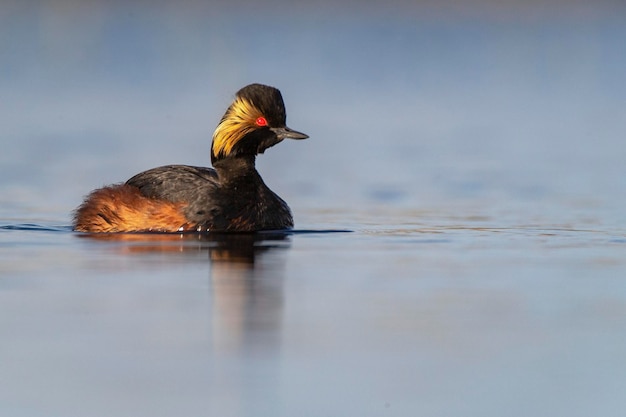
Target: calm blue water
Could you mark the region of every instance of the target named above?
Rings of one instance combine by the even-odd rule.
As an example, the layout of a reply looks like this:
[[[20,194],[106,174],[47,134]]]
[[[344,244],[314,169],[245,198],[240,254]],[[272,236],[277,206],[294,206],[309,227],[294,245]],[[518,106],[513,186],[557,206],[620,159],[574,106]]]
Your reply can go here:
[[[14,416],[379,416],[625,415],[626,409],[626,208],[626,15],[624,7],[607,3],[530,6],[509,2],[504,7],[478,1],[471,6],[378,4],[298,8],[280,4],[208,7],[196,4],[113,6],[103,3],[6,3],[0,15],[0,415]],[[163,235],[84,236],[70,231],[70,214],[89,190],[165,163],[208,165],[211,133],[235,91],[251,81],[279,86],[287,104],[289,126],[310,134],[310,140],[282,143],[257,160],[266,183],[290,204],[296,221],[296,232],[233,236]]]

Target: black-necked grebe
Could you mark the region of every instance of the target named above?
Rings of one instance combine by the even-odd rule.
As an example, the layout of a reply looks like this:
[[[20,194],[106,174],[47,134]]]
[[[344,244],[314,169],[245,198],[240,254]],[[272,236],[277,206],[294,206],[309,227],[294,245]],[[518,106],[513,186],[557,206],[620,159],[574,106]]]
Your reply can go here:
[[[146,232],[223,231],[242,232],[284,229],[293,227],[293,219],[288,205],[266,186],[255,167],[255,156],[286,138],[297,139],[306,139],[308,135],[289,129],[286,125],[286,114],[283,100],[279,89],[259,84],[251,84],[238,91],[235,98],[215,130],[211,150],[211,159],[214,169],[181,165],[169,165],[148,170],[134,176],[125,183],[103,187],[90,193],[74,213],[74,230],[85,232]]]

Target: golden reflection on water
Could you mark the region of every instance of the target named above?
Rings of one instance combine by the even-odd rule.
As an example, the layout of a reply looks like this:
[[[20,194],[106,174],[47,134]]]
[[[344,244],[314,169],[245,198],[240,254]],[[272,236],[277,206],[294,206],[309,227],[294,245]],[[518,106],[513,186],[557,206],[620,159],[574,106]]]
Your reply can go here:
[[[256,255],[273,248],[284,248],[289,246],[289,233],[277,232],[269,232],[267,233],[233,233],[215,234],[187,233],[183,234],[161,233],[113,233],[91,234],[80,234],[79,237],[95,240],[122,243],[116,248],[125,253],[178,252],[194,252],[208,250],[210,260],[227,260],[254,264]]]

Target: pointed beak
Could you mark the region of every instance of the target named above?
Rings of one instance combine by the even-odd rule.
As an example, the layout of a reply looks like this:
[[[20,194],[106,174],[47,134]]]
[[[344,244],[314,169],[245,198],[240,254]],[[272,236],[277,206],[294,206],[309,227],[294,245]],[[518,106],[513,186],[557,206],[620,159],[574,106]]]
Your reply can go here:
[[[307,139],[309,136],[303,133],[296,131],[285,126],[278,128],[270,128],[276,135],[281,140],[286,138],[295,139]]]

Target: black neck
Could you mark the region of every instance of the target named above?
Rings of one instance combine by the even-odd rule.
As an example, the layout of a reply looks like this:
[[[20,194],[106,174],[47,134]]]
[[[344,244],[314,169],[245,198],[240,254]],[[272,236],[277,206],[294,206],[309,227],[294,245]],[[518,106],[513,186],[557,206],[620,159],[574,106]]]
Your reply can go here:
[[[240,155],[238,156],[232,156],[221,158],[213,162],[214,167],[222,184],[234,183],[253,183],[257,180],[261,179],[255,167],[255,161],[256,157],[253,155]]]

